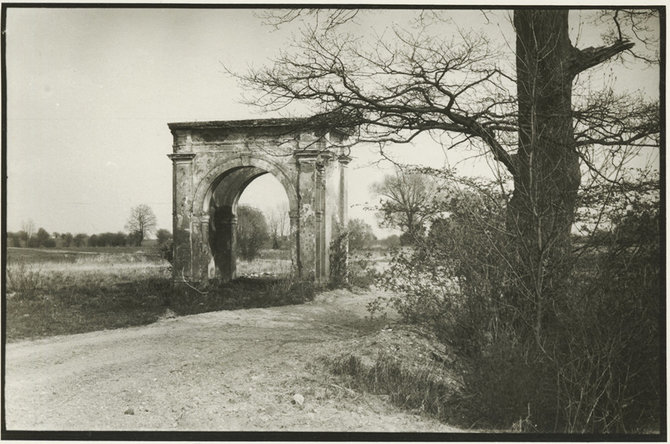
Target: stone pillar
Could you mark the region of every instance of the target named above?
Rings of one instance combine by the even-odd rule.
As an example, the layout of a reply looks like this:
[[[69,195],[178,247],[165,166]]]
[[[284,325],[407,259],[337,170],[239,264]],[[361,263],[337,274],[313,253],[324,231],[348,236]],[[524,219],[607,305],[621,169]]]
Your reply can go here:
[[[297,172],[298,206],[297,231],[297,255],[299,259],[299,278],[309,280],[315,280],[317,275],[316,270],[317,221],[315,195],[316,154],[312,152],[301,151],[295,153]]]
[[[302,268],[299,244],[300,246],[299,210],[289,210],[290,226],[290,231],[289,238],[291,242],[292,273],[294,277],[302,277]]]
[[[324,283],[329,280],[330,268],[330,235],[327,231],[331,226],[332,211],[327,211],[330,207],[326,190],[326,178],[333,173],[332,153],[324,150],[303,150],[295,153],[298,176],[299,213],[295,223],[297,237],[296,241],[298,252],[300,276],[305,279],[312,279],[319,283]]]
[[[326,187],[325,180],[327,163],[318,158],[316,164],[315,185],[315,207],[316,253],[315,257],[316,263],[315,269],[317,282],[324,283],[328,281],[329,273],[329,253],[328,236],[326,230],[327,220],[328,220]]]
[[[192,163],[195,153],[175,153],[167,155],[173,163],[173,281],[180,282],[192,280],[193,274],[192,266],[191,233],[192,216],[191,212],[193,187],[192,180]]]
[[[351,157],[344,155],[338,156],[339,168],[340,177],[339,175],[338,204],[338,212],[339,224],[346,227],[348,223],[348,165],[351,161]]]
[[[336,263],[331,264],[331,272],[330,281],[336,284],[346,284],[349,280],[348,271],[349,239],[347,230],[348,224],[348,165],[352,159],[346,155],[340,155],[338,158],[338,174],[336,187],[337,189],[337,206],[336,224],[331,228],[335,246],[333,245]]]
[[[221,232],[217,235],[222,244],[216,249],[221,252],[217,266],[219,268],[221,275],[220,277],[223,282],[228,282],[236,278],[236,254],[237,244],[236,240],[237,220],[237,216],[234,215],[222,221],[219,225],[219,229]]]

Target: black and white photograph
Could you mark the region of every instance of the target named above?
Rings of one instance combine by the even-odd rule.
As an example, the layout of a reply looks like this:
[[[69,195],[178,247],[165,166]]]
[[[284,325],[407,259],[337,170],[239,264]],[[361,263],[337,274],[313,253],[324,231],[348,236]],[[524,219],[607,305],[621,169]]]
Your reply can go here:
[[[663,441],[667,439],[665,188],[665,6],[661,3],[492,4],[458,3],[291,4],[273,3],[7,3],[2,3],[2,440],[55,440],[548,441]]]

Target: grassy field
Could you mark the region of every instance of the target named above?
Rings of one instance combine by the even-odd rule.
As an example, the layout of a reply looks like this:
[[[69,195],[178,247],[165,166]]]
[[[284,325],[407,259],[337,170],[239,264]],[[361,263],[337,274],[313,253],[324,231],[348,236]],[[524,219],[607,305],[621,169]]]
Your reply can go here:
[[[262,307],[300,303],[313,297],[314,289],[311,284],[289,281],[286,276],[290,269],[290,261],[280,256],[284,253],[268,252],[256,261],[239,263],[239,275],[243,277],[228,284],[204,286],[197,292],[173,294],[170,264],[162,259],[153,249],[130,247],[111,248],[55,249],[8,248],[8,260],[6,272],[7,294],[6,330],[8,341],[147,324],[167,315],[191,314],[226,309]]]

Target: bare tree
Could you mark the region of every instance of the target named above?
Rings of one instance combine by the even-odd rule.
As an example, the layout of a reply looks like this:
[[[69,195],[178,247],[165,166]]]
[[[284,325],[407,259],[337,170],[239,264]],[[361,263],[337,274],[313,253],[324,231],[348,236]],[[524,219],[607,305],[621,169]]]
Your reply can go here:
[[[443,137],[449,147],[466,146],[487,151],[513,180],[514,188],[507,210],[507,227],[511,243],[509,250],[515,284],[511,292],[526,319],[534,319],[529,327],[540,341],[545,309],[550,300],[560,294],[569,274],[572,229],[583,166],[597,170],[590,153],[600,148],[616,153],[624,147],[658,146],[660,123],[658,102],[620,96],[607,89],[585,93],[573,101],[574,86],[579,75],[596,66],[632,53],[635,39],[653,47],[653,38],[646,38],[641,23],[650,24],[651,33],[657,32],[660,9],[606,11],[603,15],[612,31],[607,34],[601,47],[578,48],[570,41],[567,9],[521,9],[512,12],[516,39],[510,68],[500,56],[506,49],[495,45],[488,36],[460,31],[451,39],[441,38],[439,31],[429,32],[430,15],[422,12],[415,30],[392,27],[370,47],[349,32],[338,32],[323,12],[319,24],[306,25],[294,51],[281,53],[270,67],[239,76],[245,85],[260,92],[251,102],[273,110],[282,110],[297,102],[308,106],[323,127],[354,128],[354,142],[408,143],[424,132]]]
[[[272,249],[280,249],[280,240],[289,233],[286,232],[288,226],[288,207],[285,202],[284,204],[278,204],[275,208],[271,210],[267,220],[268,227],[272,240]]]
[[[425,223],[433,214],[435,210],[433,199],[436,187],[429,177],[419,173],[408,172],[397,169],[395,175],[386,175],[383,181],[372,186],[373,192],[380,196],[380,214],[382,222],[385,226],[401,229],[409,240],[415,239],[423,233]]]
[[[26,221],[22,221],[22,231],[25,232],[27,237],[26,240],[33,236],[36,233],[37,229],[35,224],[32,219],[30,219]]]
[[[137,246],[140,246],[145,237],[149,235],[155,231],[157,224],[157,219],[151,208],[145,204],[141,204],[132,208],[130,216],[125,227],[128,231],[131,237],[135,242]]]

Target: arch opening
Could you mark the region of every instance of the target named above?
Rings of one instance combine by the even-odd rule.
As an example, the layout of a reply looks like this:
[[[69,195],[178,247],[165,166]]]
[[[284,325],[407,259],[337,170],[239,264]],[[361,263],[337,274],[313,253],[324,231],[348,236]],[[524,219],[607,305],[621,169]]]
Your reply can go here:
[[[210,263],[208,267],[208,278],[217,278],[223,281],[229,281],[238,277],[239,247],[237,240],[238,228],[245,229],[249,227],[238,227],[238,207],[241,197],[252,182],[261,177],[274,178],[271,184],[275,189],[279,188],[283,192],[286,203],[286,211],[288,217],[288,194],[283,184],[271,173],[265,169],[254,166],[238,166],[224,172],[214,180],[206,204],[209,217],[208,236],[208,244],[210,252]],[[289,252],[289,268],[294,261],[291,252]],[[258,202],[263,197],[257,195],[252,201]],[[248,274],[250,269],[248,266],[242,270],[244,274]]]
[[[290,236],[290,222],[288,197],[282,184],[271,174],[265,174],[252,180],[243,191],[238,201],[237,212],[238,219],[237,244],[237,277],[256,278],[277,278],[291,274],[293,267],[291,255],[291,246],[294,242]],[[255,221],[248,225],[245,220]]]

